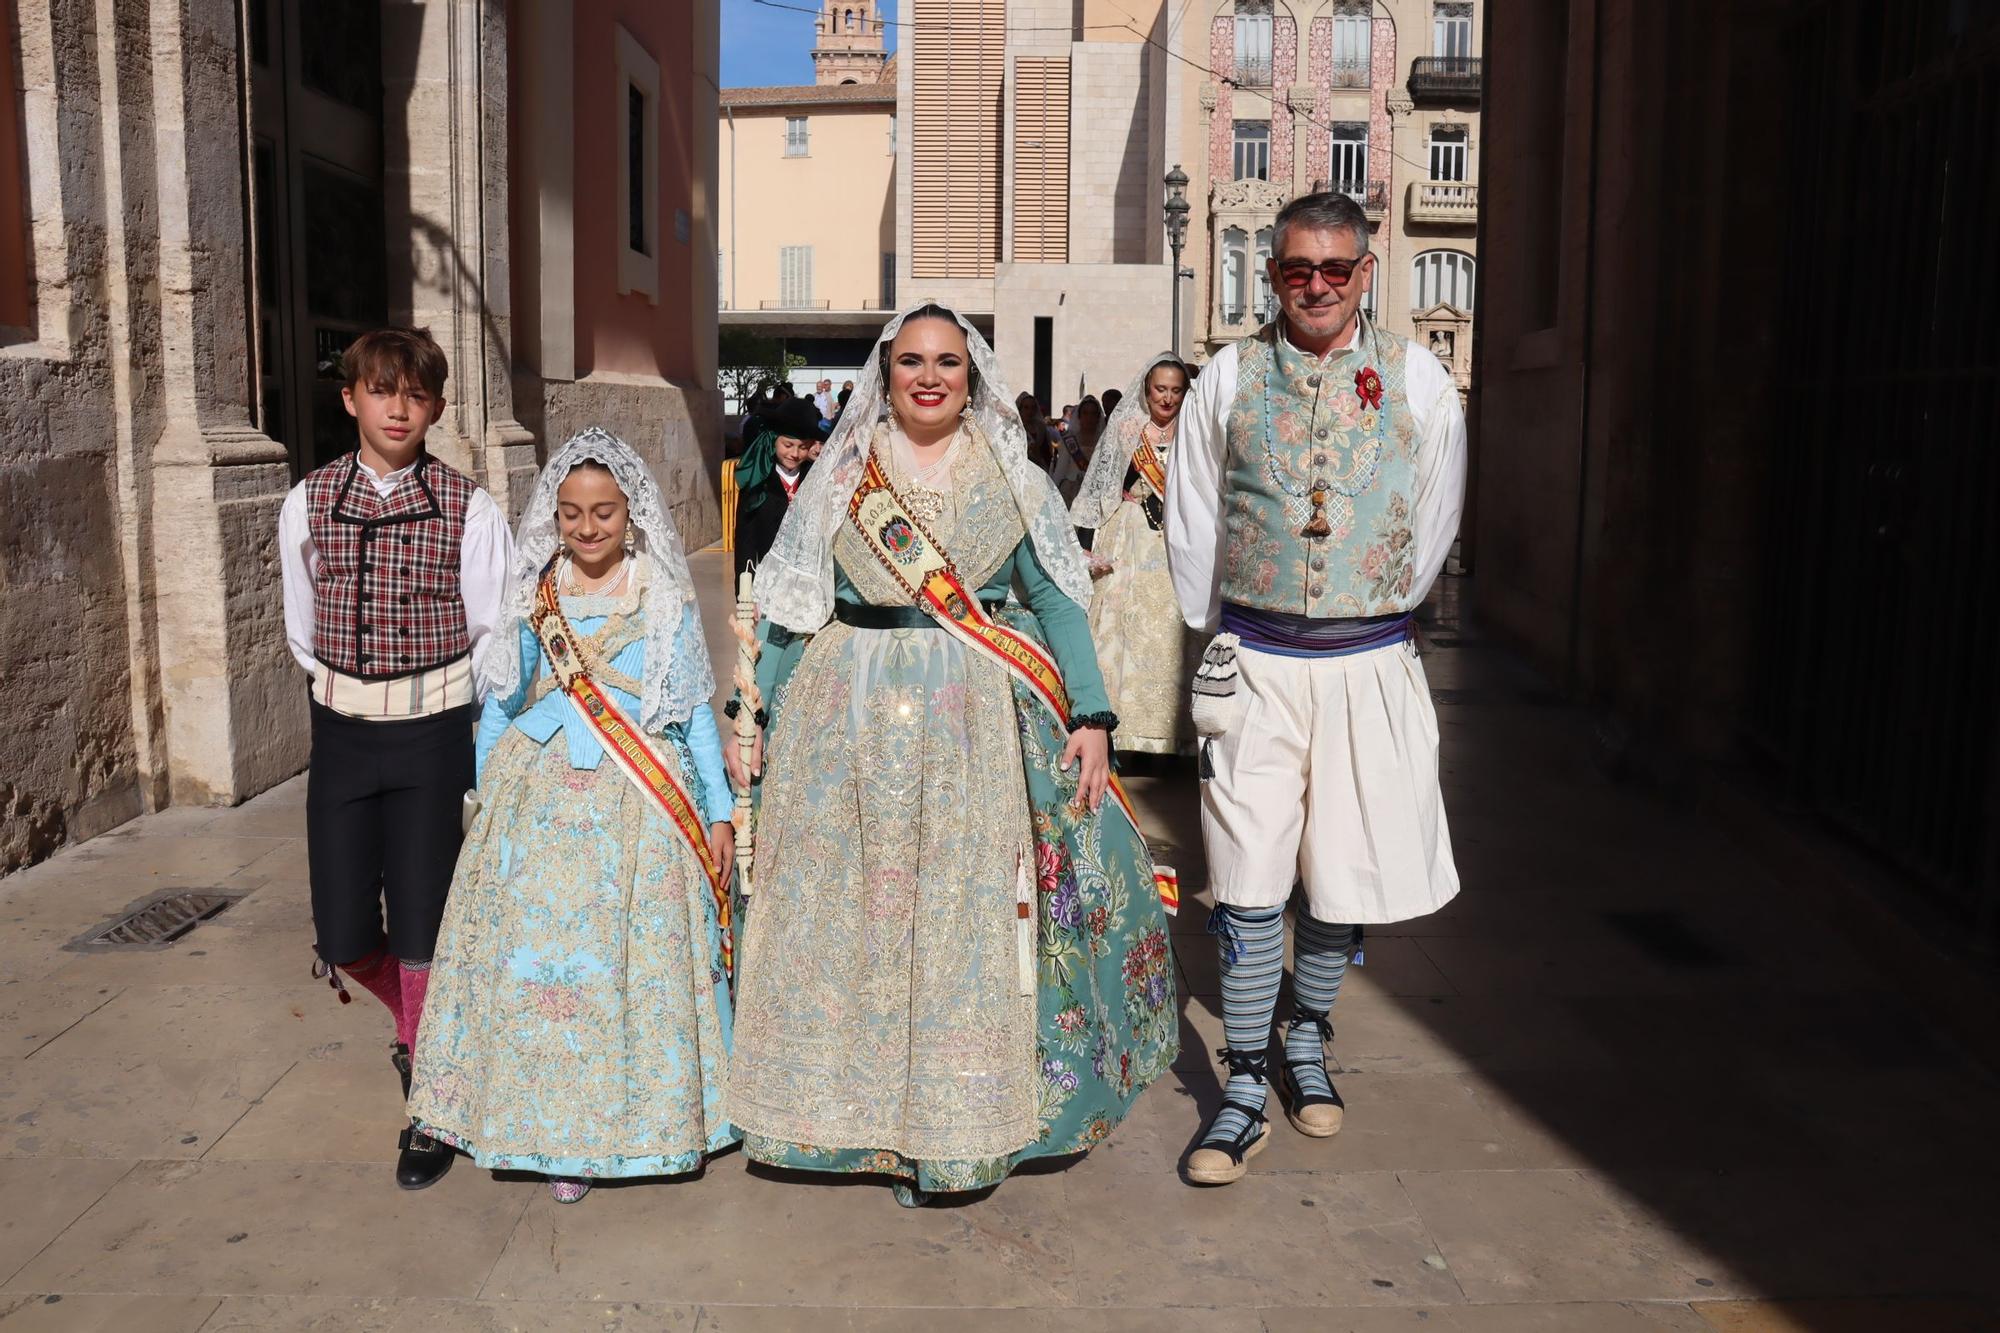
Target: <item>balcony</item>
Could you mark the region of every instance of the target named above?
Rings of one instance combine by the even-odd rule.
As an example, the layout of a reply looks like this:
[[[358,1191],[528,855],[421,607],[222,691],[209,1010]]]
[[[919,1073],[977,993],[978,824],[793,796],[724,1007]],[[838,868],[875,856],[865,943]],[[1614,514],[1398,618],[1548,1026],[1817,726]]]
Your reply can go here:
[[[1465,56],[1447,57],[1421,57],[1413,59],[1407,88],[1412,100],[1421,103],[1479,103],[1482,88],[1481,58]]]
[[[1416,224],[1470,227],[1476,225],[1478,213],[1478,186],[1473,183],[1458,181],[1412,181],[1408,187],[1405,209],[1405,221]]]
[[[1267,88],[1272,85],[1273,73],[1273,64],[1270,56],[1258,57],[1239,57],[1235,62],[1231,80],[1237,87],[1252,88]]]
[[[1361,206],[1369,221],[1380,222],[1386,217],[1388,185],[1386,181],[1333,180],[1318,177],[1313,184],[1314,192],[1334,192],[1346,194]]]
[[[1368,89],[1371,85],[1369,64],[1365,60],[1351,59],[1337,59],[1333,64],[1331,74],[1331,86],[1337,89]]]

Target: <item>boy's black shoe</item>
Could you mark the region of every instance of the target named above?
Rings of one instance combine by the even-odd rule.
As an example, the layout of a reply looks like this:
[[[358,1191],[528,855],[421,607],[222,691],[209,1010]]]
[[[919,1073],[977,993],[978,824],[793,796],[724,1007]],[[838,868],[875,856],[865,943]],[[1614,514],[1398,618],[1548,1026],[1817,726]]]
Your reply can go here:
[[[399,1154],[395,1177],[399,1187],[406,1190],[421,1190],[437,1182],[451,1167],[455,1154],[451,1148],[412,1126],[404,1127],[399,1137]],[[397,1070],[406,1102],[411,1088],[413,1064],[409,1047],[401,1042],[392,1044],[392,1063]]]
[[[399,1187],[405,1190],[421,1190],[435,1183],[445,1175],[451,1167],[456,1153],[449,1147],[412,1126],[401,1131],[396,1177]]]

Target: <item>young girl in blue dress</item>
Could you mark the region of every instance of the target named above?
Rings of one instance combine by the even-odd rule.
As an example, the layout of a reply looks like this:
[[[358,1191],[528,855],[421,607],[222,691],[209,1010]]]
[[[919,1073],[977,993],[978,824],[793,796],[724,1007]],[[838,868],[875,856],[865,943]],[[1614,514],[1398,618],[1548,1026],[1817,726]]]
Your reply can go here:
[[[721,1112],[731,1021],[726,964],[728,921],[716,884],[730,875],[732,802],[711,707],[714,680],[683,547],[646,464],[623,442],[595,427],[569,440],[544,469],[521,524],[507,619],[477,663],[488,694],[477,736],[478,808],[455,873],[433,969],[410,1105],[418,1126],[486,1167],[542,1173],[561,1203],[581,1199],[594,1179],[685,1174],[738,1137]],[[606,748],[626,723],[644,758]]]

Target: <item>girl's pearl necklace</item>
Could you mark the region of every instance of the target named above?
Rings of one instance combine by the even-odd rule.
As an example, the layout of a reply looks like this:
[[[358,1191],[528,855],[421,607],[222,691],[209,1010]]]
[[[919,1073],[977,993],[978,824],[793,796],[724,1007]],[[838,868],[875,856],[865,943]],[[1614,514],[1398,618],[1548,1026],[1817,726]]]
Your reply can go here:
[[[596,586],[588,586],[578,577],[572,557],[565,556],[562,581],[567,594],[578,596],[599,595],[613,591],[622,584],[631,569],[630,557],[622,557],[617,568]]]

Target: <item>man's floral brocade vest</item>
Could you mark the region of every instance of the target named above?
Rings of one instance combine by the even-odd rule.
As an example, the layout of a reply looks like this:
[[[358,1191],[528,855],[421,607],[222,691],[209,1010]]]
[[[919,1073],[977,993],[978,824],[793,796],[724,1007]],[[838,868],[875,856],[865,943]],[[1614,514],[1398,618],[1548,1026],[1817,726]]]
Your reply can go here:
[[[1356,347],[1318,364],[1280,337],[1276,322],[1240,343],[1236,395],[1226,423],[1224,515],[1226,543],[1221,582],[1223,600],[1258,609],[1319,618],[1368,617],[1411,610],[1415,555],[1412,517],[1416,486],[1416,428],[1406,399],[1404,342],[1365,319]],[[1356,376],[1370,367],[1379,375],[1379,405],[1364,401]],[[1313,520],[1315,488],[1324,496],[1325,536],[1305,535]]]

